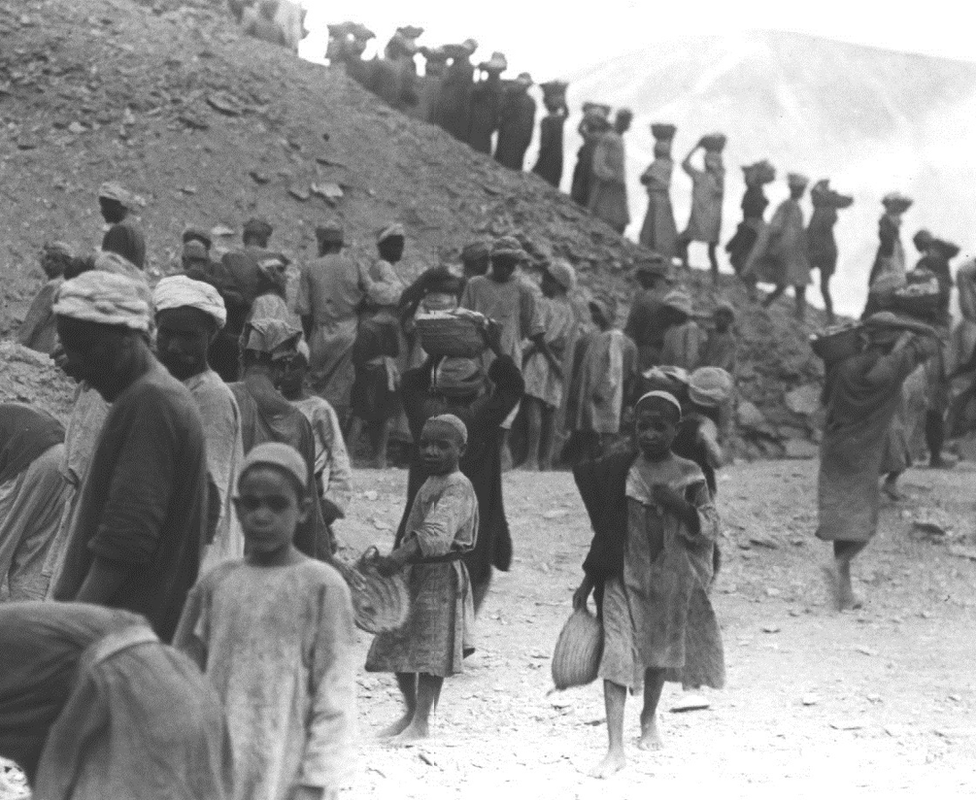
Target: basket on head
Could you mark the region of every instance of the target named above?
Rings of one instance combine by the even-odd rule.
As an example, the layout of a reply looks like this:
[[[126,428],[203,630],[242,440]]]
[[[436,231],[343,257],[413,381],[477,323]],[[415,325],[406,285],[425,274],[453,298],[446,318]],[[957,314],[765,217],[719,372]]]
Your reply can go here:
[[[676,133],[676,127],[674,124],[664,123],[653,123],[650,127],[653,138],[659,141],[669,141],[673,140]]]
[[[565,624],[557,640],[552,658],[551,671],[554,686],[559,690],[588,684],[596,680],[603,649],[604,636],[602,624],[587,609],[583,608],[574,611]]]
[[[478,357],[485,349],[485,343],[481,331],[484,320],[484,316],[467,313],[444,312],[434,312],[417,316],[415,322],[423,350],[430,355],[469,358]]]
[[[702,137],[700,142],[702,147],[708,152],[712,152],[721,153],[724,149],[727,142],[727,135],[720,133],[712,133]]]
[[[821,334],[811,336],[810,340],[812,351],[827,364],[831,364],[858,353],[860,349],[860,333],[863,329],[863,325],[859,323],[845,323],[829,327]]]
[[[366,632],[376,634],[400,629],[406,622],[410,611],[409,591],[403,576],[398,573],[388,577],[382,576],[371,562],[377,553],[376,548],[369,548],[353,566],[336,560],[334,564],[350,588],[354,612],[354,620],[357,627]]]

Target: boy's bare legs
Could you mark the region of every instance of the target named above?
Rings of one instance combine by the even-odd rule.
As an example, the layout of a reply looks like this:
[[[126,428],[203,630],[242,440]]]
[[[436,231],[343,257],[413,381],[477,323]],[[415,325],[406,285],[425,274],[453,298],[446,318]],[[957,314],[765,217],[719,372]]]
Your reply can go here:
[[[430,717],[439,698],[444,678],[424,673],[418,674],[415,708],[412,719],[407,727],[390,742],[394,744],[408,744],[428,737]]]
[[[719,268],[717,256],[717,243],[708,243],[708,255],[713,285],[718,286],[719,282]]]
[[[831,276],[830,274],[824,274],[821,269],[820,282],[820,287],[826,313],[828,324],[834,324],[836,320],[833,309],[833,303],[829,285]]]
[[[850,567],[852,561],[866,546],[868,542],[844,541],[834,541],[834,555],[837,574],[837,596],[838,606],[840,610],[860,608],[863,604],[862,600],[855,595],[852,588]]]
[[[656,750],[663,748],[663,742],[660,736],[657,725],[657,710],[665,681],[665,671],[661,669],[647,669],[645,673],[644,688],[644,705],[641,715],[641,737],[637,746],[643,750]]]
[[[405,710],[403,717],[393,724],[383,730],[378,734],[379,738],[389,738],[398,736],[409,726],[414,717],[417,704],[417,693],[418,675],[414,673],[396,673],[396,680],[404,700]]]
[[[551,471],[553,467],[553,451],[555,444],[555,408],[542,404],[541,441],[539,455],[539,468],[544,471]]]
[[[606,756],[590,773],[592,777],[601,778],[606,778],[621,770],[625,766],[626,761],[623,744],[623,731],[624,713],[627,690],[624,686],[605,680],[604,684],[605,704],[609,746]]]

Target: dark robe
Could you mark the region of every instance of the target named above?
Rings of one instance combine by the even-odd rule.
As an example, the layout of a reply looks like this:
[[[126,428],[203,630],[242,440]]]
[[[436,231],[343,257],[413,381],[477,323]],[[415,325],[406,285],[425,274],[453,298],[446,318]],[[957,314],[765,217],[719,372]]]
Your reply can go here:
[[[511,88],[505,93],[501,107],[497,142],[494,157],[499,163],[511,169],[522,171],[525,154],[531,142],[533,133],[536,107],[535,100],[524,90]]]
[[[488,369],[489,390],[470,403],[441,395],[431,390],[432,361],[428,360],[423,366],[403,373],[401,384],[401,398],[415,443],[419,441],[424,424],[430,417],[445,413],[456,414],[468,428],[468,444],[459,468],[472,482],[479,504],[479,526],[476,547],[463,558],[474,586],[485,585],[490,578],[492,566],[505,572],[509,569],[512,557],[512,543],[503,503],[501,462],[502,424],[524,395],[524,382],[520,370],[509,356],[498,356]],[[407,504],[397,535],[397,545],[404,535],[409,510],[418,491],[428,475],[415,448],[409,469]]]
[[[534,167],[533,172],[558,189],[561,181],[563,168],[563,130],[566,118],[564,113],[550,114],[543,118],[540,124],[540,145],[538,159]]]
[[[436,102],[436,123],[457,139],[466,142],[469,136],[474,69],[468,58],[455,58],[452,64],[447,68],[439,90]]]
[[[105,234],[102,241],[101,250],[108,252],[112,252],[122,256],[141,270],[145,268],[146,246],[144,234],[141,229],[135,221],[127,218],[113,225]]]
[[[502,85],[500,79],[497,75],[491,75],[484,80],[475,84],[472,89],[470,109],[470,122],[467,140],[469,145],[474,149],[487,155],[491,155],[492,149],[492,136],[498,127],[502,93]]]
[[[570,196],[573,201],[584,207],[588,207],[591,189],[593,160],[596,147],[596,138],[586,137],[577,154],[577,161],[573,174]]]
[[[729,256],[730,263],[737,274],[741,273],[758,238],[759,232],[763,224],[764,213],[769,204],[762,186],[748,186],[743,197],[741,204],[743,215],[743,220],[739,225],[734,236],[730,239],[725,248]]]
[[[869,287],[875,282],[876,278],[882,274],[890,261],[902,261],[900,268],[904,272],[904,251],[900,238],[900,226],[894,222],[888,214],[883,214],[879,221],[879,245],[869,278]]]

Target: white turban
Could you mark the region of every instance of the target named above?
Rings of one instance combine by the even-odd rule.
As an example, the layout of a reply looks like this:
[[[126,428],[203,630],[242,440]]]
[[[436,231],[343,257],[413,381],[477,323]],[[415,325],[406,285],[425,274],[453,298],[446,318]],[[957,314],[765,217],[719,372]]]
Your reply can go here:
[[[136,331],[148,332],[150,325],[150,306],[145,297],[145,287],[124,276],[98,270],[91,270],[65,282],[59,289],[53,311],[57,315],[79,320],[107,325],[123,326]]]
[[[227,316],[225,304],[217,289],[208,283],[192,279],[184,275],[176,275],[161,279],[153,292],[153,305],[157,314],[162,311],[185,307],[195,308],[207,314],[215,320],[219,329],[225,325]]]

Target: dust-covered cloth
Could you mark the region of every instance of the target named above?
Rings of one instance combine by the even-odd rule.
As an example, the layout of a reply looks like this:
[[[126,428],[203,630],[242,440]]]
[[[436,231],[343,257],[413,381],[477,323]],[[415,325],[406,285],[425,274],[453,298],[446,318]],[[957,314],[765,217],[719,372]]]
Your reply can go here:
[[[296,785],[335,790],[350,776],[354,755],[356,709],[353,614],[349,589],[339,573],[331,566],[311,559],[297,564],[277,567],[252,566],[242,561],[223,563],[205,576],[191,592],[174,642],[199,663],[224,704],[234,752],[234,800],[289,800]]]
[[[592,571],[594,554],[607,550],[607,539],[617,536],[607,510],[592,502],[595,495],[615,505],[625,513],[621,564],[593,576],[601,591],[597,594],[604,628],[604,650],[599,670],[600,677],[636,691],[642,684],[645,669],[666,669],[666,680],[722,688],[725,678],[724,657],[720,629],[708,596],[714,573],[714,551],[719,531],[718,517],[702,472],[694,462],[674,455],[655,463],[638,454],[627,470],[577,470],[575,475],[593,524],[594,538],[585,568]],[[680,494],[697,509],[697,524],[690,526],[658,506],[652,496],[653,486],[664,485]]]
[[[79,603],[30,602],[0,606],[0,754],[13,759],[25,769],[35,797],[47,800],[102,800],[128,798],[144,800],[223,800],[230,797],[231,749],[223,710],[214,690],[192,662],[182,654],[158,641],[143,618],[127,612]]]
[[[714,244],[719,242],[722,217],[722,205],[724,194],[724,169],[717,171],[699,169],[686,162],[682,166],[693,182],[691,210],[688,224],[681,237],[687,241],[695,241]]]
[[[57,293],[64,280],[60,277],[48,281],[43,285],[33,300],[24,319],[17,332],[17,339],[19,343],[35,351],[47,354],[53,353],[58,343],[56,319],[53,308]]]
[[[315,459],[314,474],[321,485],[322,497],[332,503],[345,514],[352,497],[351,463],[336,412],[326,400],[317,395],[293,401],[294,405],[305,415],[311,425],[315,441]]]
[[[810,281],[810,261],[804,217],[799,201],[789,198],[780,204],[768,225],[763,227],[745,263],[742,274],[780,286],[806,286]]]
[[[220,515],[214,539],[205,552],[201,574],[224,560],[242,558],[244,551],[243,535],[231,502],[236,488],[237,477],[244,458],[240,411],[232,391],[214,371],[209,369],[184,381],[199,409],[205,438],[208,470],[219,492]]]
[[[481,313],[501,326],[501,352],[511,357],[516,364],[521,364],[522,342],[545,331],[539,315],[537,299],[532,289],[517,275],[502,284],[487,276],[475,276],[467,282],[459,306]],[[482,358],[485,368],[494,360],[494,354],[487,350]]]
[[[867,542],[876,532],[879,508],[879,475],[891,424],[902,400],[902,386],[907,377],[922,363],[936,352],[938,345],[933,337],[914,336],[905,346],[886,355],[874,348],[844,359],[828,373],[824,394],[827,414],[820,450],[818,485],[819,525],[815,535],[822,540]]]
[[[367,671],[424,673],[444,677],[463,671],[463,657],[473,651],[474,612],[470,578],[461,557],[474,549],[478,530],[478,502],[471,481],[459,470],[448,475],[428,477],[412,502],[401,545],[413,538],[418,543],[422,557],[421,562],[406,567],[411,603],[410,617],[401,629],[377,635],[365,662]]]
[[[594,333],[578,344],[584,349],[577,376],[572,383],[578,387],[569,399],[566,415],[567,425],[572,431],[590,431],[601,434],[610,434],[619,432],[626,388],[637,371],[637,347],[621,330],[612,329]]]
[[[609,130],[600,137],[595,148],[592,167],[593,173],[588,205],[589,211],[616,230],[622,232],[630,222],[630,218],[627,200],[625,165],[625,146],[623,136],[615,130]]]
[[[670,194],[670,189],[674,164],[670,157],[658,157],[650,164],[641,177],[641,181],[645,185],[648,198],[648,207],[639,236],[639,243],[661,255],[668,264],[676,253],[677,237],[677,229]]]
[[[690,372],[701,365],[701,354],[703,343],[703,335],[700,326],[691,318],[682,323],[670,326],[664,331],[663,343],[660,356],[660,365],[680,367]]]

